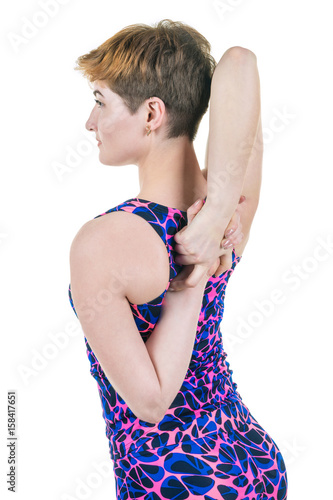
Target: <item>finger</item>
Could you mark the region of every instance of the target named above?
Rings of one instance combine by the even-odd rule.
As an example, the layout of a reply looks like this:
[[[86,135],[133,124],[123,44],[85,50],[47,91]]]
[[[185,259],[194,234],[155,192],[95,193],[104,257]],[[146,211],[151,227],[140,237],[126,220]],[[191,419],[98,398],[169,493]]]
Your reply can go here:
[[[200,265],[196,265],[188,276],[183,277],[179,275],[177,276],[177,280],[173,280],[170,285],[175,291],[179,291],[186,288],[192,288],[196,286],[207,273],[207,267]],[[208,275],[207,278],[208,280]]]
[[[215,274],[220,264],[220,259],[221,258],[217,257],[206,273],[207,277],[208,278]]]
[[[226,229],[224,236],[227,237],[232,235],[237,229],[239,225],[240,221],[240,216],[238,212],[236,211],[235,211]]]
[[[223,247],[221,242],[220,246],[220,250],[218,254],[220,259],[223,256],[228,254],[228,252],[232,252],[233,249],[235,245],[232,242],[226,244],[227,248]]]
[[[232,264],[232,254],[231,252],[229,253],[224,255],[220,257],[220,264],[216,271],[214,273],[217,278],[217,276],[221,277],[221,275],[231,268]]]
[[[186,266],[191,264],[194,265],[198,264],[197,259],[198,258],[194,256],[189,254],[190,255],[183,255],[179,254],[175,256],[174,261],[179,265],[184,265]]]
[[[227,238],[222,240],[220,246],[222,249],[226,250],[234,247],[242,242],[244,237],[244,233],[242,231],[238,230],[237,229],[237,233],[235,233]],[[219,254],[222,255],[222,254],[223,253]]]
[[[237,230],[237,233],[232,234],[232,235],[222,239],[220,243],[220,248],[225,250],[231,248],[235,245],[238,244],[239,238],[239,234],[240,236],[241,232]],[[222,252],[219,254],[221,255],[224,253]]]
[[[234,237],[239,235],[239,234],[242,230],[242,224],[239,220],[239,222],[235,229],[232,233],[231,235],[227,235],[228,238],[234,238]]]
[[[182,240],[181,236],[184,231],[186,230],[187,226],[185,226],[176,233],[175,233],[174,237],[175,241],[179,244],[182,244]]]
[[[173,278],[170,282],[169,288],[173,290],[174,291],[178,291],[184,288],[185,288],[184,283],[186,279],[191,273],[193,271],[194,267],[193,265],[189,265],[184,267],[179,274],[177,274],[175,278]]]
[[[197,214],[201,209],[203,205],[203,200],[201,199],[197,199],[187,210],[187,225],[185,226],[175,234],[174,238],[175,242],[181,245],[182,243],[182,234],[187,228]]]
[[[188,225],[191,223],[195,216],[200,210],[201,209],[203,204],[203,200],[202,199],[198,199],[187,209],[187,217]]]
[[[190,255],[189,253],[182,244],[178,244],[177,242],[174,246],[174,250],[178,253],[176,254],[186,255]]]
[[[233,246],[235,246],[239,244],[243,241],[244,236],[243,232],[240,232],[238,236],[233,240]]]
[[[221,242],[225,249],[225,247],[224,245],[227,240],[231,242],[232,244],[236,244],[236,242],[238,242],[239,235],[242,233],[242,225],[240,222],[239,224],[233,233],[229,235],[228,234],[226,238],[223,238],[222,242]]]

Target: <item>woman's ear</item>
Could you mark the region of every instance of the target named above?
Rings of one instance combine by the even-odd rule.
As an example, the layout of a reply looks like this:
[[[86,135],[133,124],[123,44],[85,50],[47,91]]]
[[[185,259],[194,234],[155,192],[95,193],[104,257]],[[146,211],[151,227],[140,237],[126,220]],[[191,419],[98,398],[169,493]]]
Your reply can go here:
[[[156,97],[151,97],[146,101],[147,113],[147,126],[148,124],[153,132],[156,129],[162,124],[163,118],[166,113],[166,108],[164,102],[160,98]]]

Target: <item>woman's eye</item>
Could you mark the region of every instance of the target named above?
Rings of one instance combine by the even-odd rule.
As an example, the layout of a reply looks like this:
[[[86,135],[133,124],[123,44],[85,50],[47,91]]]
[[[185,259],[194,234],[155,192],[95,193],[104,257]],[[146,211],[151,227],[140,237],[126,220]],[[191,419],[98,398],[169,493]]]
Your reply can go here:
[[[99,107],[100,107],[104,104],[100,101],[95,99],[95,101],[98,106]]]

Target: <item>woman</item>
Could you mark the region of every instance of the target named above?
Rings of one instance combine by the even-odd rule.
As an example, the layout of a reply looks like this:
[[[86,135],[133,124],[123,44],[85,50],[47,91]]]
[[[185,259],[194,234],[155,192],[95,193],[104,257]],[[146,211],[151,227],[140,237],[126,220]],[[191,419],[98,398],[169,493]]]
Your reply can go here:
[[[117,498],[170,499],[286,499],[287,479],[283,458],[276,444],[253,417],[243,402],[232,379],[219,331],[226,285],[244,249],[258,201],[261,161],[259,144],[261,131],[258,80],[254,53],[237,47],[228,50],[217,65],[210,53],[210,44],[196,30],[182,23],[163,20],[154,27],[143,25],[128,26],[94,50],[78,59],[78,67],[92,83],[96,102],[85,127],[96,134],[102,164],[110,165],[136,164],[139,169],[140,193],[84,224],[73,240],[70,253],[71,284],[69,290],[71,304],[83,328],[92,375],[97,381],[114,469]],[[193,143],[200,121],[207,109],[211,94],[209,138],[207,152],[207,180],[196,158]],[[247,199],[236,208],[242,194]]]

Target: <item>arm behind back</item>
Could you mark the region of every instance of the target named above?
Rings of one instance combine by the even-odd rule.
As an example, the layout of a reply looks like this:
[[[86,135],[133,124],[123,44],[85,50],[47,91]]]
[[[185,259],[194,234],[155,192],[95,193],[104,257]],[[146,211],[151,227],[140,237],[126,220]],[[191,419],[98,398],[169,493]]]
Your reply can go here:
[[[113,387],[139,419],[153,423],[158,420],[159,410],[160,387],[156,372],[146,347],[137,328],[127,297],[129,289],[134,295],[138,293],[138,288],[143,289],[142,302],[147,302],[158,296],[165,289],[168,282],[169,272],[168,256],[165,246],[153,229],[139,217],[123,212],[114,212],[88,222],[79,230],[72,243],[70,251],[71,289],[74,305],[84,333],[104,372]],[[154,276],[154,272],[149,265],[153,258],[159,271],[158,276]],[[155,245],[151,245],[153,236],[155,240]],[[156,245],[156,239],[160,240]]]

